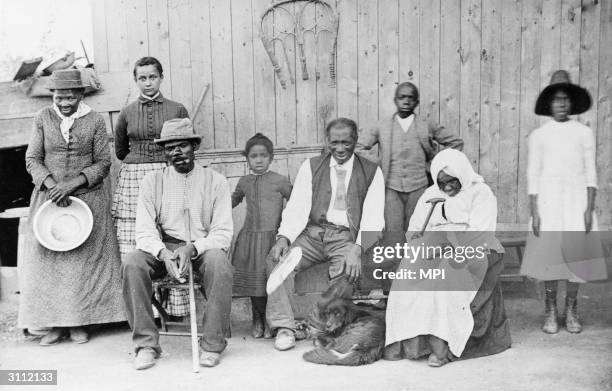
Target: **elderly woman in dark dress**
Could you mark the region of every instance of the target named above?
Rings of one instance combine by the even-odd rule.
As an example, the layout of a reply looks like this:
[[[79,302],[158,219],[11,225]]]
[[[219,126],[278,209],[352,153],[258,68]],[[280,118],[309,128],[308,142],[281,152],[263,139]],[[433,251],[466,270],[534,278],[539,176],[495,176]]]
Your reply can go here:
[[[108,175],[111,163],[105,123],[102,117],[82,102],[84,92],[79,70],[60,70],[53,73],[50,88],[53,92],[53,105],[43,109],[36,114],[32,136],[26,154],[26,167],[35,185],[30,204],[30,221],[42,204],[49,199],[59,206],[69,206],[69,196],[77,197],[88,205],[93,215],[93,229],[87,240],[80,246],[70,251],[58,252],[45,248],[36,240],[30,222],[26,237],[26,253],[20,265],[20,287],[21,293],[18,326],[25,329],[51,329],[40,341],[41,346],[53,345],[68,335],[76,344],[89,341],[85,325],[122,321],[126,319],[122,302],[119,252],[110,212],[109,190],[103,180]]]

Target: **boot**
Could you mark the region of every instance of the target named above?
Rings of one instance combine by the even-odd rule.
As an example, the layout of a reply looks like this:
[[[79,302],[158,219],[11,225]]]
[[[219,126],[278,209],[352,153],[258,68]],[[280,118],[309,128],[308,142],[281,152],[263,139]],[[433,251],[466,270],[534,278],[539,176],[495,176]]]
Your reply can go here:
[[[566,323],[566,328],[568,332],[573,333],[580,333],[582,330],[582,326],[579,320],[577,313],[577,298],[573,297],[566,297],[565,309]]]
[[[253,338],[262,338],[264,335],[264,320],[259,312],[255,306],[252,306],[252,314],[253,318],[252,329],[252,334]]]
[[[545,312],[544,323],[542,327],[542,331],[549,334],[553,334],[558,333],[559,330],[557,320],[558,313],[556,299],[556,291],[552,291],[546,290],[545,307]]]

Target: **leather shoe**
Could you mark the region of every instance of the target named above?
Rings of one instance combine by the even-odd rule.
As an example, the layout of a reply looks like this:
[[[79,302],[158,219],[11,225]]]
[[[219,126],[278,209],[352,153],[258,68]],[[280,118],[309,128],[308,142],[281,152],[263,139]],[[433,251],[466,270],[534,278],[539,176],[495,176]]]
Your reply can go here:
[[[214,352],[209,352],[202,349],[200,349],[200,355],[199,360],[200,366],[207,367],[213,367],[219,364],[220,362],[220,353]]]
[[[134,360],[134,365],[136,370],[142,370],[147,369],[155,365],[158,354],[153,348],[148,347],[144,347],[139,350]]]
[[[84,328],[82,327],[73,327],[69,328],[70,339],[74,342],[78,344],[82,344],[88,342],[88,334]]]
[[[45,335],[41,339],[39,345],[42,346],[49,346],[54,345],[58,343],[65,337],[66,333],[65,328],[54,327]]]
[[[292,330],[285,328],[281,328],[278,332],[276,337],[274,346],[277,350],[282,351],[288,350],[296,346],[295,334]]]

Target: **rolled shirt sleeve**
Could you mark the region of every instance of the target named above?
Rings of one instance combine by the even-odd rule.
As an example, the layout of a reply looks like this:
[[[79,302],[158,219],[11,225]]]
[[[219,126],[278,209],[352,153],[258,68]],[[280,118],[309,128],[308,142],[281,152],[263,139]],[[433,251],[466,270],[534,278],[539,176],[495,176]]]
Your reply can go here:
[[[362,245],[361,238],[363,232],[382,232],[385,225],[384,215],[385,193],[385,187],[383,175],[379,166],[369,187],[364,200],[360,225],[360,230],[357,236],[355,244]],[[367,243],[365,248],[369,247],[373,243]]]
[[[135,232],[136,248],[157,257],[160,252],[165,246],[162,241],[156,224],[155,195],[155,181],[156,171],[146,175],[141,182],[137,206],[136,217]]]
[[[286,237],[292,244],[305,228],[308,222],[309,215],[312,205],[312,173],[310,167],[310,160],[306,159],[302,164],[299,169],[293,186],[293,190],[284,210],[282,214],[282,219],[277,235]]]

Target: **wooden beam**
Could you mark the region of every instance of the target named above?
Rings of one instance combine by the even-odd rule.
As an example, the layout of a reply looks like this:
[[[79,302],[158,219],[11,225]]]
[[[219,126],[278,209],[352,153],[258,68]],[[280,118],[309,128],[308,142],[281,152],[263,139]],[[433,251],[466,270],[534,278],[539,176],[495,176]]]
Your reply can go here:
[[[339,26],[337,62],[336,68],[337,86],[337,106],[338,116],[350,118],[354,120],[358,120],[357,64],[358,60],[357,55],[357,2],[350,0],[338,0],[337,5],[337,11],[342,17],[342,21]],[[298,141],[300,134],[300,127],[298,121]]]
[[[440,124],[451,130],[459,135],[460,107],[461,85],[460,73],[461,67],[460,47],[461,39],[460,28],[461,30],[461,3],[456,1],[447,2],[441,7],[440,24],[440,81],[439,90]]]
[[[318,84],[315,80],[315,68],[318,64],[316,60],[317,50],[313,34],[304,34],[304,53],[309,74],[309,80],[302,80],[302,70],[300,58],[300,54],[296,52],[297,60],[291,64],[295,79],[295,93],[296,99],[299,104],[296,104],[296,134],[295,141],[296,145],[317,143],[318,134],[317,129],[317,110],[318,106],[317,102],[318,98],[317,89]],[[304,20],[315,20],[315,7],[309,5],[304,12]],[[298,3],[295,7],[299,10],[305,3]],[[278,13],[279,16],[286,18],[287,16],[282,13]],[[277,105],[280,109],[283,107],[277,100]],[[282,133],[282,129],[279,127],[277,133]],[[282,88],[277,83],[276,88]],[[279,23],[275,21],[275,25]]]
[[[481,76],[480,69],[482,19],[481,15],[482,9],[480,0],[463,0],[461,14],[461,57],[462,61],[461,72],[461,105],[460,134],[465,143],[464,148],[465,153],[474,167],[478,167],[479,152],[480,110],[480,80]]]
[[[420,92],[420,119],[425,122],[439,123],[439,117],[440,75],[440,18],[441,12],[440,1],[425,0],[421,0],[420,5],[419,36],[419,45],[420,49],[417,53],[420,58],[419,83],[418,87]],[[477,40],[479,43],[479,36]]]
[[[379,6],[378,11],[378,20],[386,22],[378,24],[379,50],[379,64],[378,71],[379,89],[378,110],[380,118],[389,118],[396,110],[393,99],[395,90],[399,82],[399,5],[397,0],[385,1],[384,6]]]
[[[236,140],[236,147],[241,148],[255,132],[255,126],[254,119],[255,115],[254,96],[253,53],[253,25],[250,21],[253,12],[250,0],[232,0],[231,5],[232,33],[232,42],[233,58],[238,60],[233,62],[234,96]],[[244,21],[249,21],[249,23],[244,23]],[[260,44],[257,40],[255,43]]]
[[[509,1],[505,0],[502,2],[501,51],[501,97],[498,166],[504,171],[498,175],[498,187],[500,191],[496,194],[498,201],[498,220],[511,223],[517,222],[517,198],[519,127],[520,115],[519,111],[520,99],[521,63],[521,27],[522,5],[520,0]]]
[[[363,127],[371,126],[374,121],[378,120],[378,29],[378,6],[377,1],[361,0],[358,3],[358,89],[359,93],[358,108],[358,123]]]
[[[254,105],[256,108],[254,115],[254,120],[256,131],[260,132],[268,137],[272,140],[276,140],[275,101],[275,78],[272,64],[264,48],[260,34],[260,17],[269,5],[266,1],[253,1],[252,6],[253,18],[252,16],[253,36],[253,71]],[[273,22],[271,17],[265,27],[271,31]]]
[[[522,14],[522,25],[521,72],[520,118],[519,137],[518,186],[517,223],[527,222],[529,218],[529,211],[526,178],[527,156],[527,140],[530,132],[540,126],[540,119],[534,113],[535,103],[540,90],[541,52],[542,0],[523,1]]]
[[[480,82],[481,98],[481,119],[479,147],[479,173],[484,177],[486,182],[491,188],[494,194],[498,194],[497,184],[500,173],[498,164],[499,154],[499,147],[501,92],[501,39],[502,23],[501,18],[502,0],[483,1],[482,19],[481,78]]]
[[[612,1],[602,1],[600,15],[601,20],[599,37],[600,43],[599,72],[599,86],[598,97],[594,97],[598,103],[597,150],[597,158],[599,190],[596,205],[597,214],[599,215],[601,224],[609,225],[612,220],[612,214],[610,210],[612,203],[612,92],[612,50],[609,50],[612,46]]]
[[[232,65],[233,57],[232,53],[231,8],[230,2],[223,0],[210,0],[211,57],[213,82],[211,92],[213,97],[214,135],[214,147],[219,148],[230,148],[235,147],[235,124]]]
[[[286,88],[282,88],[279,79],[275,85],[276,125],[276,145],[281,146],[290,146],[296,144],[297,134],[297,123],[296,84],[289,81],[289,72],[287,67],[290,67],[294,78],[297,80],[301,78],[301,68],[296,65],[296,49],[295,40],[292,36],[281,35],[283,42],[275,41],[274,46],[275,54],[286,76]],[[289,11],[290,15],[285,12],[275,12],[273,29],[274,33],[278,33],[279,28],[281,30],[291,31],[293,22],[295,15],[295,5],[290,3],[282,7]],[[304,96],[304,100],[312,99],[310,104],[306,104],[314,109],[316,105],[315,101],[316,93],[314,89],[310,93]],[[314,68],[314,62],[309,62],[308,65],[312,71]],[[306,82],[313,83],[312,75],[310,79]],[[316,132],[316,129],[309,129],[308,132]],[[308,59],[314,59],[314,57],[307,56]]]

